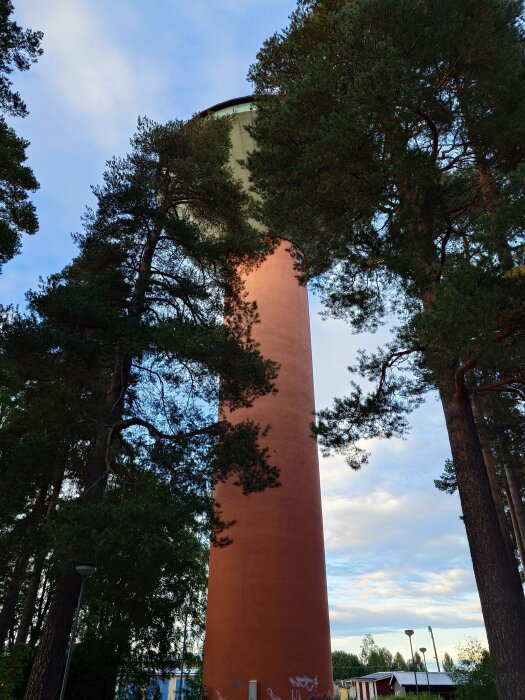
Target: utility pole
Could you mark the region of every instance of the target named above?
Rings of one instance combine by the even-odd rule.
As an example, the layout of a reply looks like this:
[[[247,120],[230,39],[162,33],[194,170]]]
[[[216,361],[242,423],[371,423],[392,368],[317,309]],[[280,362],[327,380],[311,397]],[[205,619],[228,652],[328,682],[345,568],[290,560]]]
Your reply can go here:
[[[431,626],[428,626],[428,630],[430,634],[432,640],[435,656],[435,658],[437,665],[438,672],[441,672],[440,669],[439,659],[437,653],[435,642],[432,629]]]

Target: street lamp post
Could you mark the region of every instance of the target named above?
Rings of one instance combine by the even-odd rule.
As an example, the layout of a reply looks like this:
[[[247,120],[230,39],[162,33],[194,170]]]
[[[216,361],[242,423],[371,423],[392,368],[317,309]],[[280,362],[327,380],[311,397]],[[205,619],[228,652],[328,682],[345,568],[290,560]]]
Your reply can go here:
[[[184,680],[184,661],[186,650],[187,624],[188,616],[194,613],[196,611],[190,606],[184,606],[181,611],[184,615],[183,642],[182,648],[181,663],[181,677],[179,689],[179,700],[182,700],[182,691]]]
[[[431,693],[430,686],[428,670],[426,662],[425,652],[428,650],[424,647],[422,647],[418,650],[423,654],[423,658],[425,667],[427,682],[429,694]]]
[[[403,632],[409,637],[412,658],[413,664],[413,668],[416,690],[416,694],[419,698],[419,692],[417,680],[417,677],[415,661],[412,644],[411,638],[414,634],[414,630],[408,629]]]
[[[430,634],[432,640],[434,651],[438,672],[440,672],[440,667],[439,660],[436,648],[436,646],[431,626],[428,626],[428,630]]]
[[[66,662],[60,696],[60,700],[64,700],[68,677],[77,629],[78,625],[79,615],[81,607],[85,584],[86,578],[92,575],[96,571],[96,567],[93,563],[81,562],[75,566],[77,572],[81,577],[82,581],[80,590],[73,624],[70,637]]]

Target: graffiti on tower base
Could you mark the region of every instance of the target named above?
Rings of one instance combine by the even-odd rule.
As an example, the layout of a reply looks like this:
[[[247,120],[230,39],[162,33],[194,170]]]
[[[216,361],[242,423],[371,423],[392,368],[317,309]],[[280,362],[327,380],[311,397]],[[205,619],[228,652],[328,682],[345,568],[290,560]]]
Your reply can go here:
[[[305,675],[303,676],[296,676],[288,678],[293,687],[297,689],[303,688],[310,692],[315,691],[318,685],[318,677],[311,678]]]
[[[270,699],[271,700],[280,700],[282,699],[278,696],[274,694],[273,690],[269,687],[267,689],[267,693]]]

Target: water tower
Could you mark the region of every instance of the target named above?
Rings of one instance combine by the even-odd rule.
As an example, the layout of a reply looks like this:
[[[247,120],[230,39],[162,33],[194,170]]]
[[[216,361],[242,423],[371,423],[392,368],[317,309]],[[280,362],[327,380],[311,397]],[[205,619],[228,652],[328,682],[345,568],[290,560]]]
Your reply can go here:
[[[261,321],[254,329],[253,334],[264,356],[278,362],[281,368],[277,382],[278,394],[257,398],[252,408],[237,410],[227,416],[233,422],[249,418],[271,429],[266,439],[270,461],[280,468],[281,487],[246,496],[230,483],[218,484],[215,493],[225,520],[237,521],[228,531],[233,544],[211,550],[203,677],[208,700],[325,700],[333,691],[318,458],[316,444],[310,433],[314,407],[312,364],[307,291],[296,279],[293,248],[283,231],[283,239],[274,253],[246,277],[246,290],[257,303]],[[238,164],[254,146],[245,128],[255,118],[256,110],[251,98],[240,98],[216,105],[207,112],[233,116],[231,164],[237,176],[248,183],[247,171]]]

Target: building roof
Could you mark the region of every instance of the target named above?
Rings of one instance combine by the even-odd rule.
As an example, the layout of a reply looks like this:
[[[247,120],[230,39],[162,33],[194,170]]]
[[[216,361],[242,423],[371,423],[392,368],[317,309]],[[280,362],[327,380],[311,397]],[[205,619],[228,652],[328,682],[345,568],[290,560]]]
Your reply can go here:
[[[377,672],[365,675],[360,677],[354,678],[351,680],[362,681],[362,680],[367,681],[381,680],[383,679],[392,676],[392,671],[388,672]]]
[[[447,673],[441,672],[428,672],[428,679],[431,686],[449,686],[454,687],[455,683]],[[394,677],[401,686],[415,686],[414,671],[404,672],[395,671],[390,674],[393,680]],[[417,672],[416,674],[418,687],[427,687],[427,674],[424,672]]]

